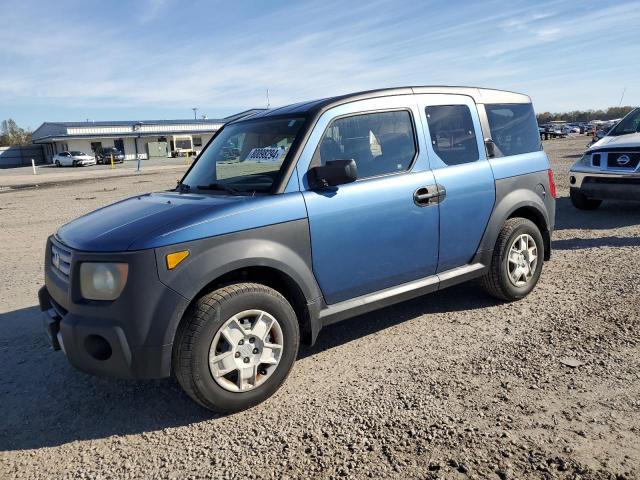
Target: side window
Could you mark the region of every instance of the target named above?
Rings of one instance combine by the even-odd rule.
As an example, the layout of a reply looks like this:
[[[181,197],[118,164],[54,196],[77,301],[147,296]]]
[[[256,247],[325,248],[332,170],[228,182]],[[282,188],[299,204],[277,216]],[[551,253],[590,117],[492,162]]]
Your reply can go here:
[[[521,154],[540,150],[540,137],[537,122],[532,104],[486,104],[485,106],[492,140],[496,146],[495,153],[496,157]]]
[[[474,162],[479,159],[476,135],[469,107],[465,105],[438,105],[426,107],[426,115],[433,149],[440,159],[448,166]]]
[[[331,160],[352,159],[356,161],[359,179],[408,170],[416,153],[413,125],[409,111],[393,111],[357,115],[334,120],[327,128],[314,154],[311,166],[322,165]]]

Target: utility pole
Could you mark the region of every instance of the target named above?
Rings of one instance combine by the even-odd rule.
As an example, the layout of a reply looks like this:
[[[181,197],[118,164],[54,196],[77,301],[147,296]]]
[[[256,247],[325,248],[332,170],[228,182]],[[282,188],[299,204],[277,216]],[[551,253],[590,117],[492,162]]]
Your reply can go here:
[[[271,108],[270,107],[269,92],[268,88],[266,91],[267,105],[267,109]]]
[[[194,113],[194,119],[197,119],[197,112],[198,108],[196,107],[192,108],[192,109]]]
[[[626,92],[626,87],[624,87],[623,90],[619,104],[619,108],[620,107],[622,106],[622,102],[625,94]]]

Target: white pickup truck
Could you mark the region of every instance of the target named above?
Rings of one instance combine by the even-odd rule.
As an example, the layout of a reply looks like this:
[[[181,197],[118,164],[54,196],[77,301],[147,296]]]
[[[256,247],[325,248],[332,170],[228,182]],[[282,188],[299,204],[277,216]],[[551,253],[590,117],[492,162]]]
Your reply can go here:
[[[611,199],[616,200],[633,200],[640,201],[640,108],[636,108],[626,116],[600,140],[590,146],[584,154],[570,169],[570,197],[573,204],[576,208],[584,210],[592,210],[598,208],[603,200]]]

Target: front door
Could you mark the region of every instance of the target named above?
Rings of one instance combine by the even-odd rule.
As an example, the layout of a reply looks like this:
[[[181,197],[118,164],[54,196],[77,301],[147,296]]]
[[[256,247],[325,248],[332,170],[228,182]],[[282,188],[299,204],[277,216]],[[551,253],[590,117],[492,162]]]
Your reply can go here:
[[[476,253],[495,203],[495,182],[491,167],[486,157],[485,147],[476,106],[472,98],[464,95],[449,95],[425,94],[416,96],[425,128],[425,135],[429,153],[430,164],[437,184],[444,188],[446,195],[438,206],[440,213],[440,245],[438,266],[437,271],[441,272],[470,263]]]
[[[438,209],[436,203],[415,201],[414,194],[424,187],[434,188],[434,176],[429,169],[423,137],[420,133],[420,120],[413,96],[408,95],[354,102],[331,109],[323,115],[316,126],[298,163],[309,220],[314,271],[327,304],[332,304],[432,275],[436,271],[438,250]],[[354,159],[358,169],[358,180],[353,183],[320,190],[310,190],[306,173],[308,168],[335,159]]]

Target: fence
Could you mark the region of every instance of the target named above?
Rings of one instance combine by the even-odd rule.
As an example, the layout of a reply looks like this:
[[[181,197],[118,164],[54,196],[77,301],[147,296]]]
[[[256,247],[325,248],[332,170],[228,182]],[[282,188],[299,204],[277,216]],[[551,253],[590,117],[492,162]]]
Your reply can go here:
[[[43,150],[42,145],[31,145],[33,146],[21,147],[0,147],[0,168],[8,168],[26,166],[30,166],[32,158],[36,164],[44,164],[46,161]]]

